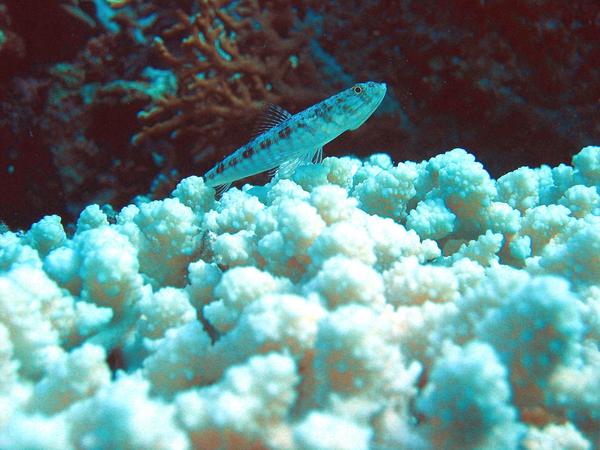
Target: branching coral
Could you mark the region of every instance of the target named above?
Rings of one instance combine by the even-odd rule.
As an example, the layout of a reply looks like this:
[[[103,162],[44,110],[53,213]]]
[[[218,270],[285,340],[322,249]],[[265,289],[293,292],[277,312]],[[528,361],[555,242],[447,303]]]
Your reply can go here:
[[[257,0],[212,0],[195,3],[197,8],[191,12],[176,9],[176,22],[154,40],[154,46],[163,62],[177,75],[177,92],[161,99],[150,109],[140,114],[144,129],[134,137],[136,142],[168,137],[193,141],[202,151],[194,150],[196,162],[206,163],[211,149],[206,143],[218,144],[221,151],[231,150],[226,143],[231,143],[232,127],[245,121],[259,111],[266,102],[287,105],[307,104],[319,98],[319,77],[307,51],[310,33],[298,27],[297,11],[288,0],[268,3]]]

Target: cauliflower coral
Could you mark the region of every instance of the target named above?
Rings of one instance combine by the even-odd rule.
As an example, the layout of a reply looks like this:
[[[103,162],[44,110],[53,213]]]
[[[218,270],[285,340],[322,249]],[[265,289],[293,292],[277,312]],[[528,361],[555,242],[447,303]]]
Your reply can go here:
[[[363,161],[350,157],[325,159],[322,164],[301,166],[289,179],[274,178],[266,185],[230,189],[218,201],[200,176],[183,179],[169,198],[126,206],[111,221],[97,204],[84,209],[72,234],[66,232],[58,216],[45,217],[25,231],[0,233],[0,448],[57,449],[322,449],[588,449],[600,447],[599,382],[600,356],[600,147],[586,147],[573,157],[572,165],[523,167],[494,180],[468,151],[455,149],[422,162],[393,163],[390,156],[378,153]]]

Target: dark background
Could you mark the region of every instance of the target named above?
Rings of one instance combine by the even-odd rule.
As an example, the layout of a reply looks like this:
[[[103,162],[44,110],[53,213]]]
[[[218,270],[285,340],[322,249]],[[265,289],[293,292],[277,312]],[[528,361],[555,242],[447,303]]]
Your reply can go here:
[[[80,210],[89,203],[110,204],[117,210],[138,195],[158,198],[167,195],[181,177],[202,173],[250,138],[253,120],[265,102],[277,103],[294,113],[361,80],[386,81],[389,93],[376,115],[357,131],[345,134],[325,148],[325,155],[364,155],[381,151],[391,154],[395,161],[422,160],[458,146],[473,152],[495,178],[522,165],[569,163],[582,146],[600,143],[600,9],[595,1],[304,1],[267,1],[123,0],[110,6],[103,0],[0,0],[0,219],[13,229],[26,228],[46,214],[60,214],[65,225],[75,220]]]

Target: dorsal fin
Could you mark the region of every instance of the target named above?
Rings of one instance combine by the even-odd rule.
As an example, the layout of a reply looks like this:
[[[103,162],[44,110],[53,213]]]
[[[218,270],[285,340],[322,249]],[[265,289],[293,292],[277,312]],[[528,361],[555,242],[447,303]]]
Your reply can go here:
[[[277,105],[268,103],[263,113],[257,121],[251,137],[255,137],[273,128],[287,120],[293,116],[288,111]]]

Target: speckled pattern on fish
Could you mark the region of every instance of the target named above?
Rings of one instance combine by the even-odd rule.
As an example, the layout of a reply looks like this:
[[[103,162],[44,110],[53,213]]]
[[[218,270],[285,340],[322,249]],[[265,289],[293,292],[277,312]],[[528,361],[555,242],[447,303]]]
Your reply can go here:
[[[367,82],[357,84],[308,108],[302,112],[292,115],[280,108],[274,107],[268,121],[273,126],[228,156],[204,175],[205,183],[210,187],[223,186],[225,190],[234,181],[272,169],[277,168],[281,176],[291,175],[298,165],[312,161],[320,162],[322,154],[322,146],[326,144],[347,130],[354,130],[363,124],[377,108],[385,96],[386,90],[386,83]]]

